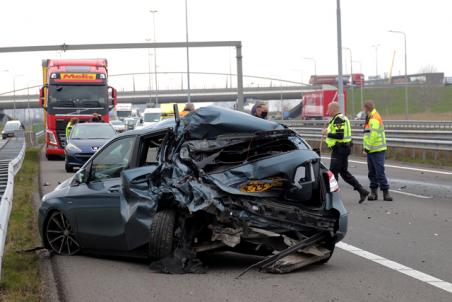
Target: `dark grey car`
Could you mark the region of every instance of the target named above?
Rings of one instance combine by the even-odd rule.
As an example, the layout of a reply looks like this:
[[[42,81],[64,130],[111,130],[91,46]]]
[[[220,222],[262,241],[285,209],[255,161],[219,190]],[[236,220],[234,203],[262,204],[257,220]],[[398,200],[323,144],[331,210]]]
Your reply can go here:
[[[195,272],[200,270],[201,264],[197,257],[201,253],[213,250],[229,250],[267,256],[257,267],[272,272],[287,272],[314,262],[326,262],[332,255],[335,243],[344,238],[347,228],[347,213],[342,203],[335,178],[321,163],[319,157],[299,135],[279,124],[222,108],[204,107],[188,115],[178,123],[166,120],[151,127],[122,134],[105,145],[73,176],[44,197],[39,213],[39,228],[44,245],[55,253],[69,256],[82,251],[89,252],[146,257],[153,261],[154,266],[165,272]]]

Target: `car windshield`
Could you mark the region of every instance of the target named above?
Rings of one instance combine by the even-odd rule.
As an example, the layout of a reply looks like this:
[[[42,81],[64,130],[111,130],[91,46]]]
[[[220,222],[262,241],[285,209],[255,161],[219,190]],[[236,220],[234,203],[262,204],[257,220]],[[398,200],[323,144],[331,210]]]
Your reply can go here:
[[[109,122],[111,123],[111,124],[116,126],[117,124],[119,126],[125,124],[121,121],[117,120]]]
[[[159,113],[144,113],[144,117],[143,121],[146,122],[159,122],[161,117],[161,114]]]
[[[71,131],[70,139],[74,140],[91,139],[110,139],[116,135],[115,131],[109,124],[97,123],[95,124],[85,124],[87,125],[80,124],[73,128]]]
[[[95,108],[104,107],[107,102],[107,87],[103,85],[92,85],[88,86],[76,85],[49,85],[49,106],[56,108],[62,107],[87,108]]]
[[[128,119],[130,120],[127,120],[124,122],[128,125],[135,125],[136,124],[136,120],[132,119]]]
[[[6,131],[10,131],[19,130],[20,126],[21,125],[17,122],[7,122],[4,127],[5,132]]]

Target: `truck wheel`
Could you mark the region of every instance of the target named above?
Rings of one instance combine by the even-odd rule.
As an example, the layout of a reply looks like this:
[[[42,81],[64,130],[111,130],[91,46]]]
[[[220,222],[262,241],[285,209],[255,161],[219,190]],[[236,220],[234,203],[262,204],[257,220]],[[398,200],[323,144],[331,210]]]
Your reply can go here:
[[[171,254],[173,250],[173,245],[174,233],[176,217],[174,210],[163,210],[156,213],[153,218],[150,231],[149,246],[149,256],[151,260],[158,260],[163,258]]]

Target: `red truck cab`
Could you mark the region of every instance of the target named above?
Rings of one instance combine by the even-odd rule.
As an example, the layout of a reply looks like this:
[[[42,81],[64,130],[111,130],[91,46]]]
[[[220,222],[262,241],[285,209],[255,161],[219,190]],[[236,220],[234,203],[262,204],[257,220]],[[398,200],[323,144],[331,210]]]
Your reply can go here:
[[[77,118],[82,122],[88,121],[92,118],[93,112],[99,114],[104,122],[109,122],[109,112],[115,108],[117,100],[116,90],[108,85],[108,72],[106,59],[88,59],[84,60],[70,59],[65,59],[57,60],[47,59],[42,61],[43,82],[43,86],[40,91],[40,104],[44,111],[44,120],[46,128],[46,157],[49,159],[64,156],[64,149],[66,145],[66,127],[71,118]]]

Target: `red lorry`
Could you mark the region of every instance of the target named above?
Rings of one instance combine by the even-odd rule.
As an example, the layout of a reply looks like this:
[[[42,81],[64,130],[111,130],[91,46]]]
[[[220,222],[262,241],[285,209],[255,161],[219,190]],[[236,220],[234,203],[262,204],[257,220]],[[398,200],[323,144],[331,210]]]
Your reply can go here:
[[[66,137],[65,132],[67,124],[71,118],[77,118],[82,122],[87,121],[92,118],[93,112],[99,114],[104,122],[109,122],[109,112],[115,108],[117,100],[117,95],[116,90],[108,85],[108,72],[106,59],[63,59],[57,60],[47,59],[42,61],[43,85],[40,91],[40,104],[44,111],[44,120],[46,127],[46,155],[47,159],[52,159],[63,156],[66,143]]]
[[[303,93],[302,102],[301,115],[301,119],[305,120],[310,119],[324,119],[328,118],[328,105],[332,102],[338,102],[338,91],[335,89],[331,89],[329,90],[309,91]],[[347,102],[346,91],[344,91],[344,104],[345,110]]]

